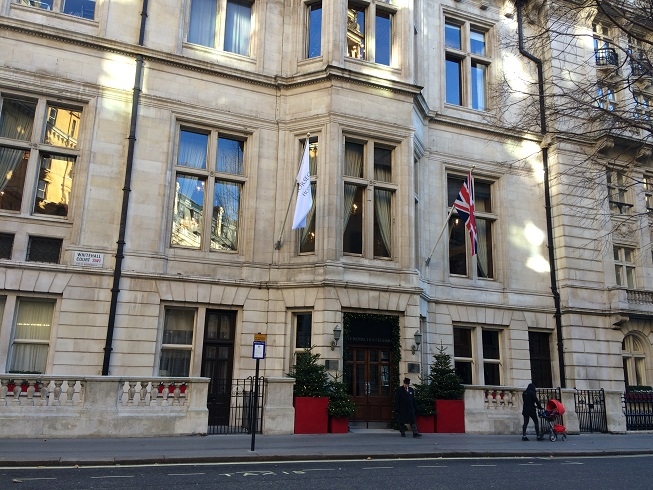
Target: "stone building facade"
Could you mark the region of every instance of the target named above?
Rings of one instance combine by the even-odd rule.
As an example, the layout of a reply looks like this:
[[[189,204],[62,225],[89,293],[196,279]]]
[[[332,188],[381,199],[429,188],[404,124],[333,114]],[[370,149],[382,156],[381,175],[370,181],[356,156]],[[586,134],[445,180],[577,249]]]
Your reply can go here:
[[[540,135],[493,123],[492,86],[502,73],[521,73],[532,82],[535,76],[529,61],[503,52],[504,43],[517,43],[515,5],[501,1],[369,0],[365,1],[237,0],[45,0],[0,0],[0,161],[3,177],[0,204],[0,371],[10,372],[87,375],[243,378],[254,374],[253,335],[266,334],[265,376],[282,376],[290,371],[296,351],[313,345],[334,375],[343,373],[358,404],[358,421],[388,422],[392,390],[400,378],[425,372],[438,346],[446,346],[467,385],[524,386],[533,379],[540,385],[624,390],[624,365],[633,385],[651,383],[653,274],[647,206],[649,187],[628,188],[633,207],[643,213],[636,227],[622,218],[614,255],[605,252],[606,240],[586,241],[587,236],[602,233],[596,221],[579,226],[565,180],[551,178],[553,236],[562,306],[559,328],[551,289]],[[474,257],[462,222],[448,212],[470,168],[474,170],[479,247]],[[314,205],[303,229],[291,230],[298,167],[306,141],[309,145]],[[561,176],[590,142],[547,141],[550,175]],[[645,183],[646,156],[637,167]],[[592,47],[573,56],[592,58]],[[338,326],[343,338],[333,341]]]

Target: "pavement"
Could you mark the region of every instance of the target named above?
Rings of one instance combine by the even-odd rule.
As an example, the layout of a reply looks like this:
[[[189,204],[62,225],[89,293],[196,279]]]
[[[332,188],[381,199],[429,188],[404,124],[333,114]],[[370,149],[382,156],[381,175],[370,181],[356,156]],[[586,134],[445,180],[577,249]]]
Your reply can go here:
[[[529,436],[530,441],[522,441],[520,435],[436,434],[424,434],[422,438],[400,437],[399,432],[385,429],[355,429],[347,434],[298,435],[256,435],[252,452],[252,437],[248,434],[231,434],[200,436],[111,438],[0,439],[0,466],[72,466],[243,462],[414,458],[575,457],[584,456],[653,455],[653,433],[602,434],[598,433],[584,433],[568,436],[567,440],[552,442],[547,438],[538,442],[533,434]]]

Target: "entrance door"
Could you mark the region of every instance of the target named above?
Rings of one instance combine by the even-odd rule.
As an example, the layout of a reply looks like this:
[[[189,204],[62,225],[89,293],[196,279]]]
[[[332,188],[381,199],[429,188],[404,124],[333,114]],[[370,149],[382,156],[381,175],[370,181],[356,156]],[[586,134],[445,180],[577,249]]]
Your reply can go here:
[[[392,414],[392,390],[391,383],[392,375],[391,350],[389,346],[383,347],[377,347],[350,345],[349,354],[345,360],[345,370],[346,380],[356,406],[354,421],[375,422],[390,422]]]
[[[233,364],[234,341],[236,313],[232,311],[214,310],[207,310],[205,328],[201,376],[210,378],[207,405],[209,413],[208,426],[214,426],[229,425],[229,420],[231,400]]]

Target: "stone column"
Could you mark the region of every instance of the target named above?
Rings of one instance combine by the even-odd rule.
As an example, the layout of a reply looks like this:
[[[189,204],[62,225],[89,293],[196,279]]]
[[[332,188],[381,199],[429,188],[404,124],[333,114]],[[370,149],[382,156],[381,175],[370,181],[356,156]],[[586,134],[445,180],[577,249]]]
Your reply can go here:
[[[266,435],[294,434],[294,421],[293,390],[295,379],[287,377],[266,377],[264,381],[265,383],[265,394],[263,410],[263,414],[262,433]]]

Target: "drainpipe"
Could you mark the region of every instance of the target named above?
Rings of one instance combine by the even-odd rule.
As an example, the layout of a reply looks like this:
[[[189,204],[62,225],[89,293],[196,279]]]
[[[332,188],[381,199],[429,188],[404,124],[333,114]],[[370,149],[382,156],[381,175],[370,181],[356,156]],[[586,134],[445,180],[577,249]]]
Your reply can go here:
[[[542,152],[544,175],[545,208],[546,218],[548,255],[550,266],[550,282],[555,308],[555,319],[557,339],[557,347],[561,388],[566,388],[566,375],[565,371],[561,313],[561,304],[560,295],[557,286],[556,263],[554,248],[551,208],[548,156],[548,147],[544,146]],[[524,49],[523,38],[523,29],[522,8],[525,1],[520,0],[516,2],[518,26],[519,53],[537,65],[540,120],[540,129],[542,136],[546,135],[548,131],[546,122],[543,73],[542,61]]]
[[[142,86],[143,56],[139,53],[136,58],[136,64],[135,79],[133,91],[130,127],[130,131],[128,139],[128,149],[123,190],[122,205],[114,269],[106,340],[104,350],[104,357],[102,371],[102,375],[109,375],[109,370],[115,324],[118,295],[120,291],[120,283],[124,253],[125,237],[129,203],[129,195],[131,191],[131,182],[133,165],[136,129],[139,103]],[[148,0],[143,0],[141,16],[141,20],[138,45],[143,47],[148,5]]]

